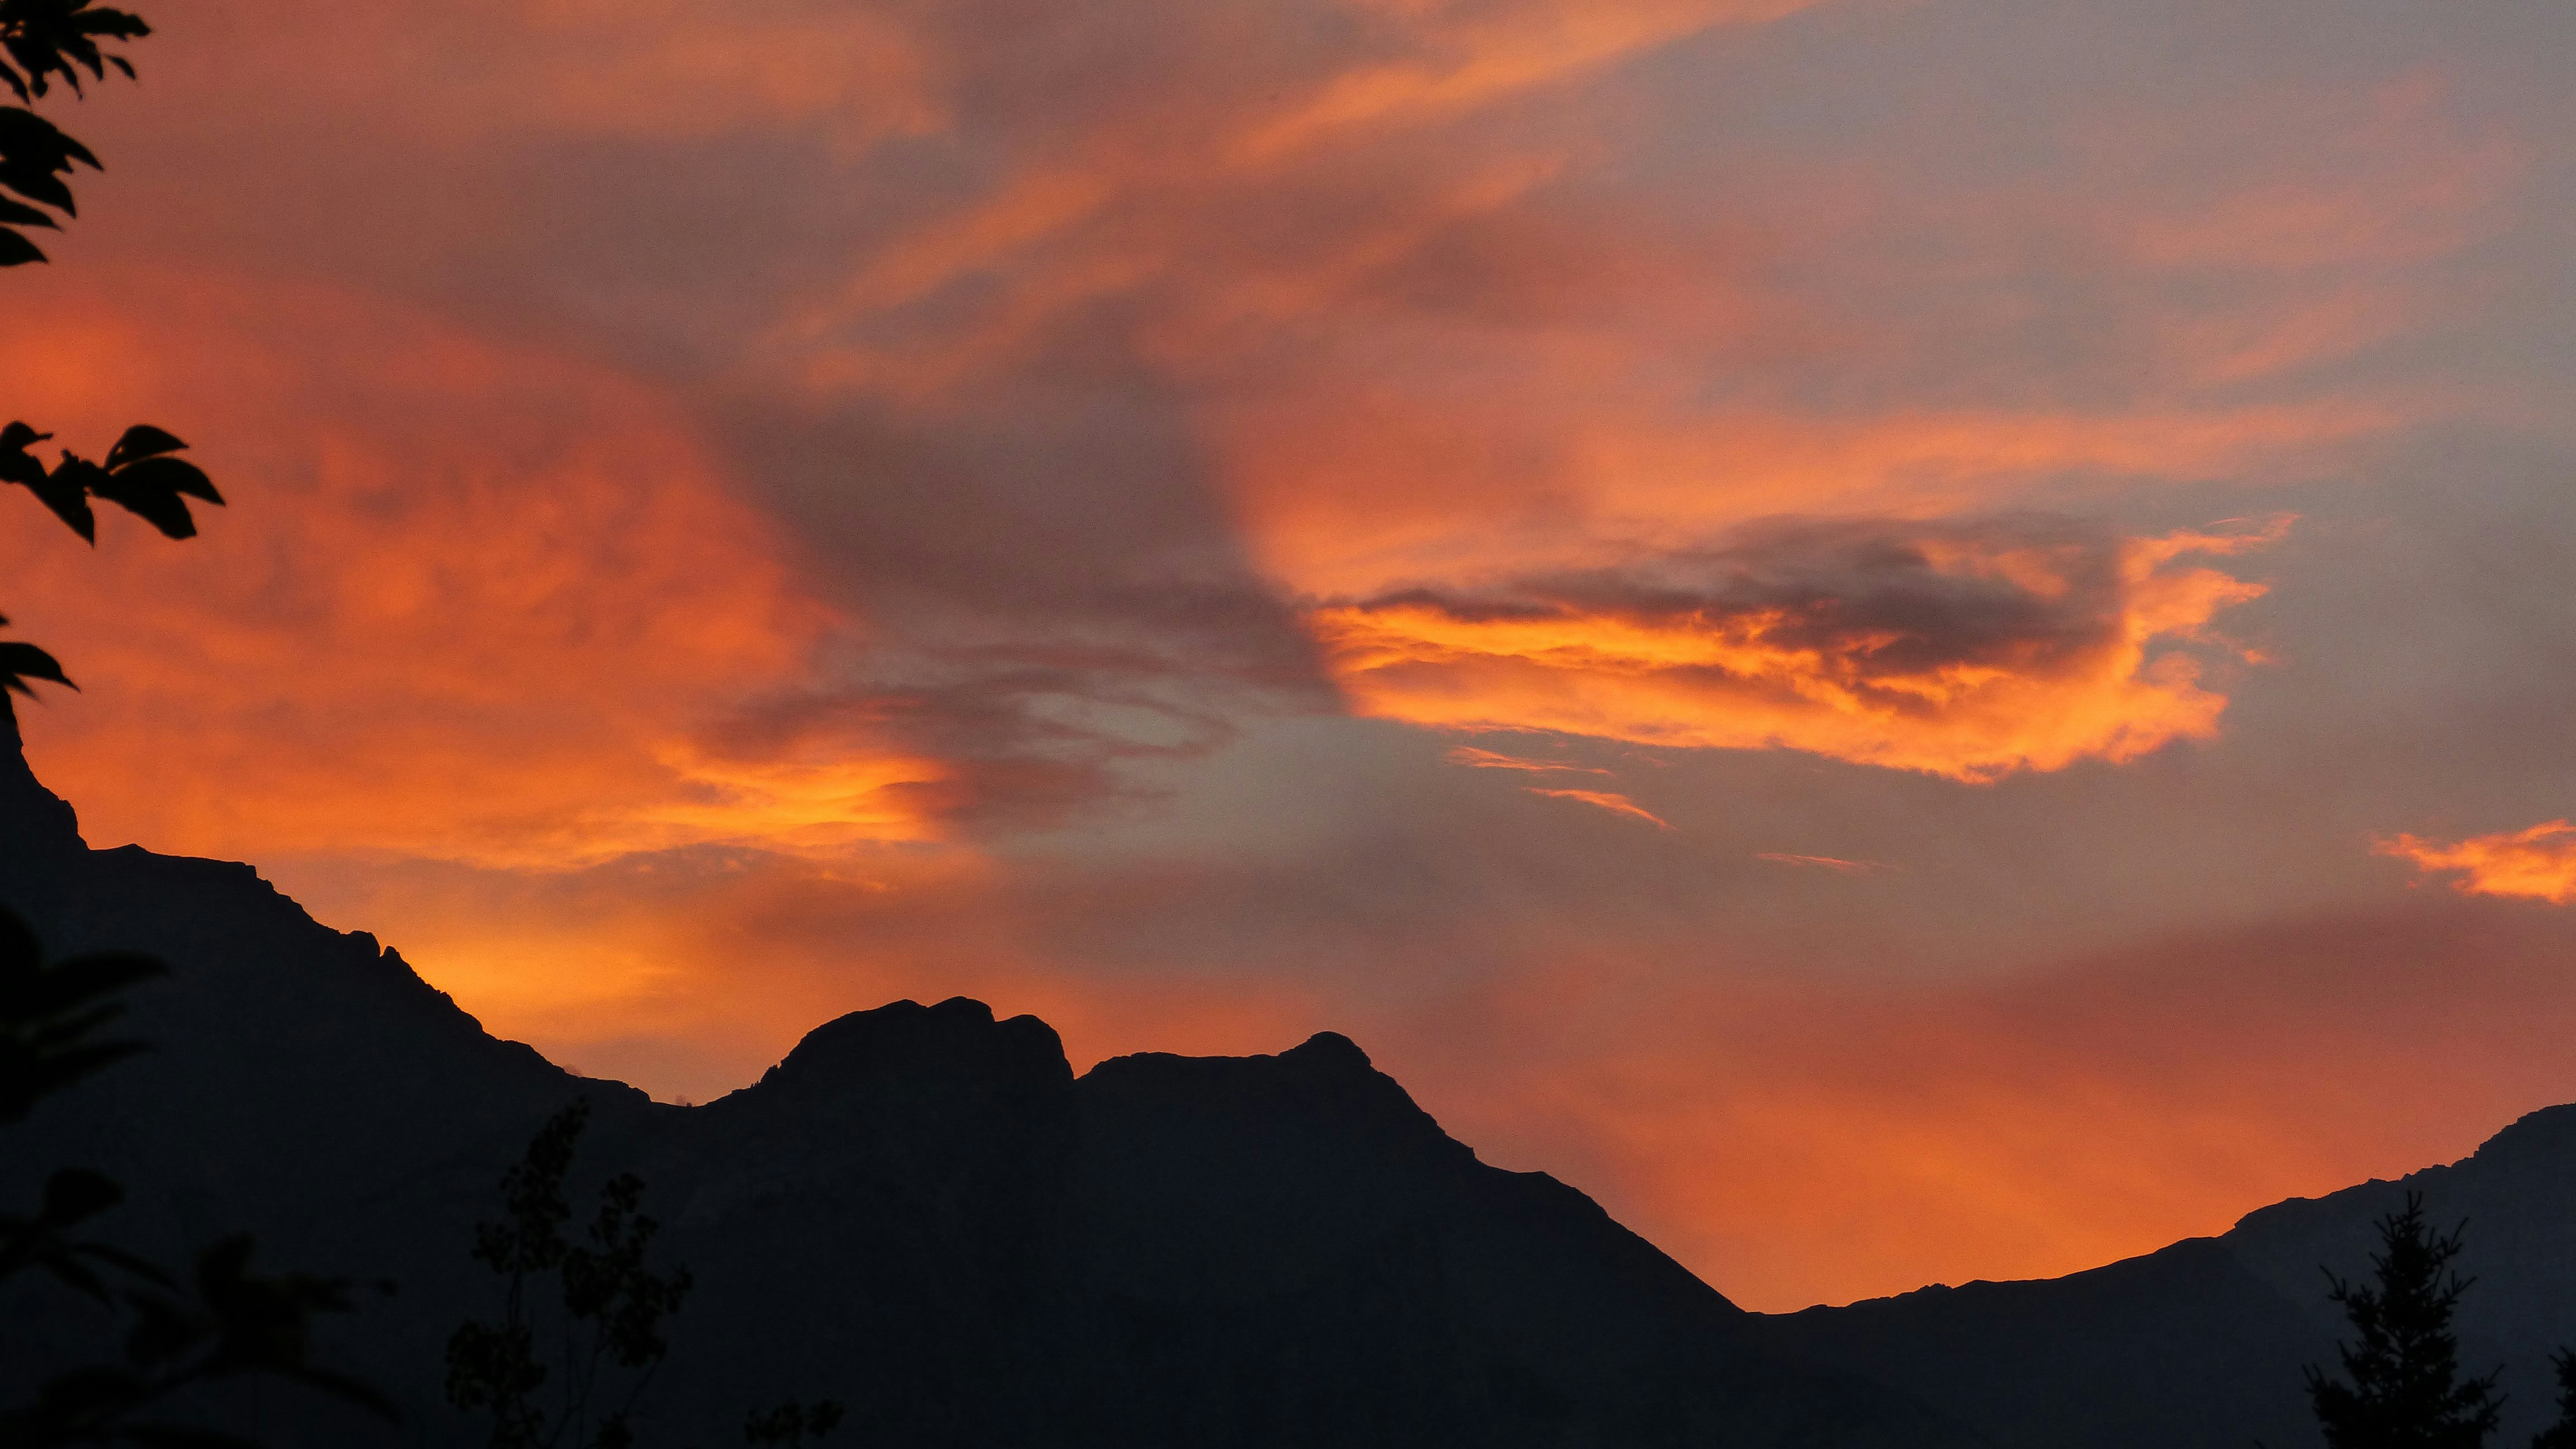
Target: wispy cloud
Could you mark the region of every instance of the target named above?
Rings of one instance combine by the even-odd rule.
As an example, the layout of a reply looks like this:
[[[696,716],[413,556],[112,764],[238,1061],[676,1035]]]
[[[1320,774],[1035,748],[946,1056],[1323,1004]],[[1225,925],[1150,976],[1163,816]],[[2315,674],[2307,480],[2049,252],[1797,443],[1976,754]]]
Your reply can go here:
[[[1674,829],[1667,821],[1640,806],[1624,795],[1612,792],[1533,787],[1524,787],[1529,793],[1554,798],[1569,799],[1615,813],[1643,820],[1667,831]]]
[[[1898,869],[1888,863],[1871,860],[1849,860],[1834,857],[1780,852],[1757,852],[1756,859],[1794,866],[1818,868],[1844,874],[1863,874]]]
[[[1484,769],[1496,769],[1534,773],[1562,773],[1610,776],[1613,772],[1604,768],[1533,760],[1493,752],[1473,747],[1461,746],[1448,751],[1444,757],[1449,763]]]

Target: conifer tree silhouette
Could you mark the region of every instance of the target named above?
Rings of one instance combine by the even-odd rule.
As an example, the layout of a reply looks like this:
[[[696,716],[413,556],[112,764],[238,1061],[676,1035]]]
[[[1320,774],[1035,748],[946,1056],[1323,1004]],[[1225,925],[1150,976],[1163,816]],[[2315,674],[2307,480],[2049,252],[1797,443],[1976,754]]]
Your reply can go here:
[[[2452,1318],[2470,1282],[2450,1268],[2461,1249],[2461,1228],[2444,1235],[2427,1227],[2420,1193],[2409,1193],[2403,1210],[2380,1219],[2381,1251],[2372,1256],[2375,1285],[2354,1284],[2329,1275],[2331,1300],[2344,1308],[2355,1339],[2340,1346],[2341,1379],[2309,1366],[2306,1383],[2329,1449],[2481,1449],[2498,1425],[2501,1400],[2494,1390],[2497,1374],[2462,1379]]]
[[[2552,1356],[2559,1389],[2558,1401],[2560,1413],[2556,1423],[2536,1435],[2532,1442],[2532,1449],[2576,1449],[2576,1350],[2562,1350]]]

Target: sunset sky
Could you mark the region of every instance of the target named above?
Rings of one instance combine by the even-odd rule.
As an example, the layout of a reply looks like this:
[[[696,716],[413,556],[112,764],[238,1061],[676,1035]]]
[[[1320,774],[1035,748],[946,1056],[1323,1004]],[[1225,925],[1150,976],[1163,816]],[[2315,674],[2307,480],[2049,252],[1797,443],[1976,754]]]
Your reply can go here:
[[[79,808],[89,842],[247,860],[332,926],[374,931],[484,1023],[578,1069],[696,1101],[749,1082],[816,1023],[894,999],[970,995],[1056,1024],[1078,1067],[1123,1051],[1260,1052],[1342,1030],[1489,1162],[1561,1176],[1748,1307],[1782,1310],[1973,1278],[2058,1274],[2224,1227],[2251,1207],[2458,1157],[2519,1113],[2576,1098],[2576,8],[2558,0],[320,0],[142,0],[141,80],[44,107],[106,161],[45,267],[10,274],[0,406],[94,455],[136,419],[182,435],[232,501],[183,546],[112,518],[94,553],[20,497],[0,550],[13,634],[52,648],[83,687],[20,710],[37,773]]]

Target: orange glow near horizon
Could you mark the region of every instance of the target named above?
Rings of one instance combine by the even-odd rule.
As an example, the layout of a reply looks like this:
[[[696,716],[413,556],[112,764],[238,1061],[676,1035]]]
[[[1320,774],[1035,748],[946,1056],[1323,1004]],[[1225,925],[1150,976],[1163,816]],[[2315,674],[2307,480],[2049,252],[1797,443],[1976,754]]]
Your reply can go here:
[[[2504,832],[2443,844],[2404,833],[2375,843],[2375,853],[2407,860],[2424,872],[2457,872],[2452,888],[2466,894],[2535,899],[2557,905],[2576,900],[2576,826],[2561,818],[2516,832]]]

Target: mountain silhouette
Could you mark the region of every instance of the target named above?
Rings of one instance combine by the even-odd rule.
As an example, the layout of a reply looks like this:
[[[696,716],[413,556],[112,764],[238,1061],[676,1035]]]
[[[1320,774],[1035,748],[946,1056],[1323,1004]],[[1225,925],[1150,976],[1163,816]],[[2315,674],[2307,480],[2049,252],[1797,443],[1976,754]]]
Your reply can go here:
[[[170,1260],[227,1231],[256,1231],[263,1262],[396,1285],[326,1325],[321,1357],[383,1388],[407,1411],[396,1430],[304,1395],[243,1393],[217,1406],[232,1424],[277,1445],[450,1444],[468,1436],[441,1396],[446,1334],[493,1307],[494,1279],[469,1261],[475,1221],[498,1215],[496,1183],[540,1123],[578,1094],[593,1107],[572,1186],[578,1204],[611,1172],[637,1172],[665,1229],[656,1252],[696,1276],[641,1426],[645,1445],[735,1442],[747,1406],[830,1396],[851,1408],[851,1440],[870,1445],[993,1446],[1970,1446],[1982,1443],[1909,1396],[1764,1345],[1759,1323],[1562,1182],[1480,1164],[1344,1037],[1326,1033],[1273,1057],[1118,1057],[1076,1078],[1051,1027],[964,999],[865,1010],[818,1027],[755,1085],[698,1108],[656,1104],[626,1085],[575,1078],[522,1045],[497,1040],[370,936],[325,929],[245,866],[83,845],[74,814],[28,773],[12,732],[0,740],[0,889],[58,953],[115,946],[161,955],[172,975],[136,992],[121,1031],[155,1048],[62,1096],[11,1133],[0,1202],[29,1201],[45,1169],[79,1162],[128,1184],[115,1235]],[[0,1317],[0,1394],[16,1400],[53,1363],[42,1325],[85,1308],[75,1300]]]
[[[482,1027],[369,935],[327,930],[243,865],[84,846],[73,811],[28,773],[11,728],[0,736],[0,890],[59,952],[121,946],[162,955],[172,976],[135,992],[126,1031],[156,1048],[45,1105],[0,1158],[0,1205],[25,1202],[51,1166],[94,1165],[129,1185],[116,1235],[177,1262],[191,1246],[248,1227],[267,1262],[397,1285],[326,1328],[325,1356],[394,1394],[408,1414],[397,1430],[309,1397],[237,1395],[217,1411],[278,1446],[463,1443],[465,1426],[440,1396],[446,1334],[491,1307],[493,1279],[469,1261],[475,1221],[497,1215],[496,1182],[541,1122],[577,1095],[592,1103],[574,1201],[619,1170],[643,1176],[664,1252],[697,1277],[643,1425],[645,1444],[732,1443],[746,1406],[827,1395],[851,1406],[854,1443],[914,1446],[1906,1446],[1910,1449],[2234,1449],[2317,1445],[2299,1369],[2330,1361],[2342,1325],[2320,1270],[2366,1277],[2376,1219],[2419,1190],[2436,1222],[2469,1221],[2461,1331],[2466,1366],[2505,1365],[2506,1443],[2522,1442],[2550,1410],[2548,1352],[2576,1334],[2576,1107],[2534,1112],[2458,1164],[2253,1211],[2231,1231],[2058,1280],[1970,1284],[1782,1316],[1748,1315],[1560,1181],[1483,1165],[1345,1037],[1326,1032],[1273,1057],[1115,1057],[1076,1077],[1052,1028],[963,999],[863,1010],[816,1028],[755,1085],[697,1108],[658,1104],[624,1084],[580,1078]],[[41,1323],[84,1304],[0,1314],[0,1395],[15,1400],[51,1363]]]
[[[2241,1449],[2256,1438],[2278,1449],[2322,1443],[2300,1381],[2300,1364],[2331,1364],[2348,1324],[2326,1297],[2327,1274],[2369,1282],[2378,1221],[2420,1191],[2429,1219],[2445,1228],[2467,1221],[2460,1271],[2473,1279],[2457,1318],[2463,1368],[2476,1374],[2501,1365],[2507,1402],[2497,1445],[2522,1445],[2556,1414],[2550,1351],[2576,1335],[2576,1106],[2556,1106],[2522,1117],[2458,1163],[2255,1210],[2229,1231],[2065,1278],[1925,1288],[1899,1297],[1757,1320],[1756,1338],[1793,1357],[1833,1363],[1914,1396],[2005,1449]]]

